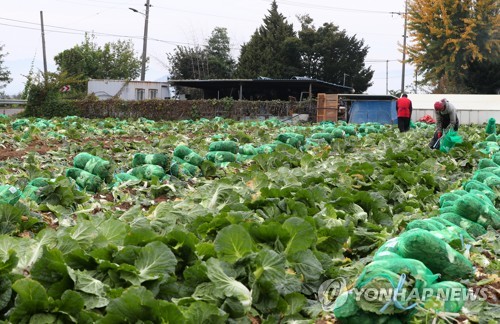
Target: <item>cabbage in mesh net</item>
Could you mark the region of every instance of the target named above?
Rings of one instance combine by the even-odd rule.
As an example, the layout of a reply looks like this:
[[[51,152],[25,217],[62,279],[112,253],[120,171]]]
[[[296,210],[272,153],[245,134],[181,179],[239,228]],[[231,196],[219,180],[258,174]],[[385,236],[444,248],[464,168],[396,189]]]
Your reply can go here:
[[[405,232],[400,235],[397,247],[397,253],[404,258],[409,258],[419,260],[425,264],[433,273],[440,274],[443,280],[452,280],[472,277],[474,270],[470,261],[466,259],[463,255],[455,250],[448,244],[428,231],[416,229]]]

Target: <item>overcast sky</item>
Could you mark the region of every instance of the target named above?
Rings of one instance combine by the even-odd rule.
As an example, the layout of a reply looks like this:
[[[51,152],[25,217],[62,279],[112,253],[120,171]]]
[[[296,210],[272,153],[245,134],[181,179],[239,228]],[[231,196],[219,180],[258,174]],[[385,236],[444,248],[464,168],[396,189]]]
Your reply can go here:
[[[95,33],[95,42],[100,45],[118,40],[132,39],[138,57],[142,52],[145,15],[129,10],[133,8],[145,13],[145,0],[19,0],[15,1],[3,1],[0,13],[0,44],[4,45],[3,53],[9,53],[5,58],[4,66],[11,71],[13,82],[4,89],[5,93],[12,95],[21,92],[33,61],[35,71],[43,71],[43,57],[41,29],[41,10],[43,14],[48,71],[57,71],[53,58],[59,53],[83,42],[85,32]],[[227,28],[231,43],[233,57],[237,59],[241,45],[249,41],[251,36],[261,25],[271,6],[271,0],[150,0],[149,28],[147,45],[150,62],[146,75],[146,81],[165,80],[168,76],[166,53],[172,53],[177,45],[185,46],[204,45],[215,27]],[[317,28],[327,21],[337,25],[349,35],[363,40],[369,48],[366,64],[374,69],[373,86],[366,91],[370,94],[386,94],[386,89],[397,90],[401,88],[402,67],[399,46],[403,42],[404,24],[404,0],[352,0],[348,1],[326,0],[304,0],[288,1],[277,1],[278,9],[297,32],[300,26],[296,16],[307,14],[314,20],[314,24]],[[411,85],[414,69],[406,63],[405,85]],[[345,76],[347,85],[349,85],[349,76]],[[338,80],[340,85],[345,80]]]

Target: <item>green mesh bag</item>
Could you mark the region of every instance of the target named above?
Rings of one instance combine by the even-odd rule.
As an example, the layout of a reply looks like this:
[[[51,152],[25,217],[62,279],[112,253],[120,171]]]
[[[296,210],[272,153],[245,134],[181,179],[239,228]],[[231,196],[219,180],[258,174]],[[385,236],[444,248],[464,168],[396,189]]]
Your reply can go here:
[[[466,191],[469,192],[473,190],[477,190],[481,192],[488,197],[491,201],[495,201],[497,196],[495,192],[490,187],[483,183],[477,180],[470,180],[465,182],[463,186]]]
[[[358,313],[359,309],[358,305],[357,305],[354,293],[347,290],[337,297],[333,306],[333,312],[336,318],[339,319],[347,318],[355,315]]]
[[[343,129],[337,128],[333,130],[331,134],[332,134],[333,137],[338,139],[343,138],[345,137],[345,133]]]
[[[29,119],[17,119],[11,123],[11,126],[13,130],[19,130],[25,127],[29,126],[30,122]]]
[[[475,196],[481,200],[485,203],[493,207],[495,206],[494,204],[488,195],[487,195],[482,191],[476,189],[472,189],[469,191],[469,195],[471,195]]]
[[[77,168],[70,168],[66,170],[66,176],[75,180],[76,184],[81,188],[93,192],[98,192],[102,184],[102,179],[99,177],[91,173],[81,169]]]
[[[30,181],[26,186],[23,191],[24,196],[29,198],[34,201],[39,202],[40,202],[39,192],[40,188],[42,188],[48,185],[50,180],[51,179],[43,177],[39,177]]]
[[[448,244],[427,231],[418,229],[405,232],[400,235],[397,247],[398,254],[404,258],[408,258],[418,260],[424,263],[432,272],[441,274],[441,279],[446,280],[464,279],[471,277],[474,272],[473,264],[461,254],[455,250]]]
[[[84,169],[87,162],[91,160],[91,159],[95,157],[91,154],[86,152],[82,152],[75,156],[73,165],[77,168]]]
[[[495,153],[493,154],[491,159],[494,160],[492,161],[498,165],[500,165],[500,152]]]
[[[318,129],[322,129],[323,132],[328,133],[332,133],[336,128],[337,127],[329,126],[327,127],[320,128]]]
[[[482,182],[486,185],[491,188],[499,187],[500,185],[500,177],[496,175],[488,177]]]
[[[434,310],[455,313],[459,313],[465,303],[467,294],[467,288],[459,282],[451,281],[442,281],[434,284],[429,287],[432,291],[432,296],[436,296],[438,300],[444,301],[442,309],[436,309]]]
[[[170,168],[170,173],[177,178],[194,177],[198,176],[201,173],[200,168],[185,161],[184,160],[174,156]]]
[[[183,157],[185,158],[182,159],[188,163],[189,163],[198,167],[203,163],[204,159],[204,158],[197,153],[195,152],[193,152],[189,154]]]
[[[218,141],[210,143],[209,147],[209,151],[213,152],[214,151],[221,151],[230,152],[234,154],[237,154],[239,150],[238,143],[234,141]]]
[[[406,227],[406,231],[413,229],[423,229],[429,231],[435,231],[442,230],[446,229],[446,226],[437,221],[432,218],[428,218],[430,219],[424,219],[414,220],[408,223]]]
[[[485,141],[492,142],[497,142],[498,140],[498,136],[494,134],[491,134],[486,137]]]
[[[329,133],[314,133],[316,134],[312,134],[311,137],[313,139],[322,139],[326,141],[326,142],[330,144],[334,138],[333,134]]]
[[[245,162],[254,158],[256,156],[254,155],[250,155],[238,154],[236,158],[236,161],[241,163],[244,162]]]
[[[109,179],[110,175],[110,169],[111,167],[110,162],[98,157],[85,152],[83,152],[74,157],[74,167],[81,169],[100,177],[103,181]]]
[[[6,203],[11,205],[15,205],[19,200],[22,196],[22,192],[15,187],[14,186],[6,185],[0,185],[0,203]]]
[[[129,181],[141,181],[141,179],[131,174],[122,172],[114,175],[115,182],[118,184]]]
[[[452,206],[453,205],[455,200],[456,200],[461,196],[451,192],[447,193],[445,193],[440,196],[439,199],[439,206],[442,207]]]
[[[457,144],[459,144],[463,142],[463,138],[459,135],[458,135],[456,131],[452,130],[448,130],[444,136],[440,138],[440,146],[439,150],[442,152],[447,153]]]
[[[468,234],[475,238],[476,238],[487,233],[486,229],[482,226],[472,221],[457,214],[453,213],[445,213],[438,216],[458,226],[467,231]]]
[[[478,163],[478,169],[483,169],[489,167],[498,167],[500,166],[491,159],[485,158],[482,159],[480,159]]]
[[[173,155],[182,159],[184,159],[184,157],[192,153],[193,152],[190,148],[185,145],[178,145],[174,150]]]
[[[378,314],[388,314],[403,313],[417,301],[408,297],[413,288],[422,293],[423,288],[428,287],[436,281],[439,276],[433,274],[423,263],[415,259],[397,258],[388,258],[374,261],[367,265],[356,281],[355,286],[356,290],[375,291],[379,292],[378,296],[373,296],[370,294],[360,294],[357,304],[362,310]],[[401,298],[397,299],[399,305],[394,302],[391,297],[395,294]]]
[[[496,134],[496,122],[495,118],[489,118],[487,123],[486,128],[485,130],[486,134]]]
[[[476,180],[480,182],[482,182],[488,177],[497,175],[494,173],[489,171],[485,171],[488,169],[480,169],[482,170],[477,170],[473,175],[472,180]]]
[[[211,151],[206,154],[206,159],[215,163],[232,162],[236,162],[237,158],[236,155],[228,151]]]
[[[250,156],[257,155],[258,153],[257,149],[252,145],[250,144],[244,144],[244,145],[239,147],[239,154]]]
[[[365,281],[361,284],[357,284],[356,287],[365,291],[373,291],[373,295],[369,294],[361,294],[357,304],[362,310],[381,315],[385,314],[385,315],[405,312],[407,307],[416,301],[414,300],[402,300],[401,303],[402,307],[400,308],[396,307],[393,303],[388,304],[392,296],[392,292],[397,288],[400,280],[400,274],[383,268],[379,268],[370,272],[368,279],[365,276]],[[408,277],[401,288],[402,292],[404,290],[410,291],[414,286],[414,278]],[[389,262],[392,260],[401,260],[399,259],[385,259],[387,260],[374,261],[374,263],[379,262]],[[377,295],[375,295],[375,292],[384,292]]]
[[[145,180],[151,180],[155,177],[161,180],[162,179],[164,178],[166,174],[164,169],[161,166],[152,164],[144,164],[133,168],[126,173],[128,173],[140,179]]]
[[[399,237],[395,237],[388,240],[383,244],[379,247],[374,255],[374,260],[379,258],[381,257],[385,258],[386,257],[394,257],[395,254],[399,257],[400,257],[397,253],[397,246],[399,239]]]
[[[170,165],[170,161],[169,157],[165,154],[161,153],[148,154],[140,153],[136,153],[133,158],[132,163],[132,167],[136,167],[141,165],[148,164],[158,165],[164,168],[164,169],[168,169],[169,165]]]
[[[257,152],[260,154],[268,154],[274,152],[275,148],[276,148],[277,144],[263,144],[257,148]]]
[[[356,130],[354,126],[349,126],[345,125],[347,126],[339,126],[338,128],[342,130],[343,130],[346,135],[355,136],[357,134]]]
[[[491,226],[496,230],[500,229],[500,218],[496,209],[492,204],[487,202],[485,199],[481,199],[478,195],[469,194],[462,197],[456,201],[454,207],[455,213],[461,216],[479,224],[486,228],[486,227]]]
[[[464,240],[464,241],[471,242],[475,241],[473,237],[464,229],[457,225],[441,217],[437,216],[438,217],[433,217],[432,219],[446,226],[446,230],[452,233],[454,233]]]
[[[301,134],[293,133],[283,133],[278,135],[277,139],[278,141],[295,147],[298,148],[302,145],[305,144],[305,136]]]

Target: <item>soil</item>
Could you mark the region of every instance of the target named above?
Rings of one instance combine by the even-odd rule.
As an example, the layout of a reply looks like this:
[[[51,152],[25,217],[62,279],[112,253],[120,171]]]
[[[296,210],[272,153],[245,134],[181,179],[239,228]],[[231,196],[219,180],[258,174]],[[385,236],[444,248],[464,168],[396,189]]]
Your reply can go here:
[[[25,156],[31,152],[36,152],[42,155],[46,154],[49,150],[58,150],[58,145],[48,142],[40,140],[37,140],[30,142],[26,148],[20,149],[14,147],[9,145],[1,144],[0,157],[0,161],[6,160],[12,158],[19,158]]]

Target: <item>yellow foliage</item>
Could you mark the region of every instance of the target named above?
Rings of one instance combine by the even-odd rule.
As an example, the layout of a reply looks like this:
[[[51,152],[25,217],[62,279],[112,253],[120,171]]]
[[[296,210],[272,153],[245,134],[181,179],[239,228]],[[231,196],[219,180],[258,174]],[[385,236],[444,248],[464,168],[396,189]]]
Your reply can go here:
[[[408,0],[408,26],[410,41],[407,47],[408,61],[414,63],[419,71],[423,73],[424,81],[437,82],[446,76],[452,79],[459,80],[470,62],[479,61],[489,58],[499,56],[500,42],[498,38],[500,33],[500,18],[498,14],[500,10],[499,0]]]

